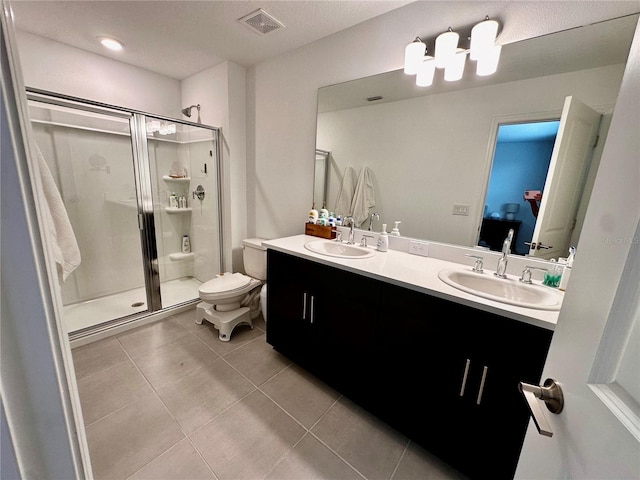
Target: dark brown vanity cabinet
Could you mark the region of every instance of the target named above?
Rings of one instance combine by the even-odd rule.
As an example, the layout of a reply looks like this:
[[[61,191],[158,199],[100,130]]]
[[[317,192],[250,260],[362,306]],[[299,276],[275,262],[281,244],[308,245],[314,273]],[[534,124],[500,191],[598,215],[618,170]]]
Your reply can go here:
[[[275,251],[268,250],[267,341],[279,351],[301,365],[404,434],[471,478],[513,478],[529,419],[527,406],[518,389],[519,381],[538,385],[553,332],[410,289],[380,281]]]
[[[389,392],[389,401],[401,391],[405,406],[394,413],[397,418],[387,419],[411,438],[471,478],[509,479],[513,477],[529,420],[529,412],[517,385],[521,381],[534,384],[539,383],[552,335],[551,331],[397,286],[385,285],[381,297],[380,315],[385,318],[388,329],[382,345],[386,378],[395,373],[393,392]]]
[[[267,319],[267,341],[279,351],[355,400],[359,399],[375,374],[370,367],[370,360],[375,354],[375,338],[378,314],[377,309],[381,282],[269,249],[267,259],[268,285]]]

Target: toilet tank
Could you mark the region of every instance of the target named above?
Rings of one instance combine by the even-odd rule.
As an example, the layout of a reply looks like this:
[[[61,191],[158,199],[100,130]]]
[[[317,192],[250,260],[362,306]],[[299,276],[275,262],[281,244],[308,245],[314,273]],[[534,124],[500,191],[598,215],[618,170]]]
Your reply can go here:
[[[243,261],[245,273],[253,278],[264,281],[266,280],[266,247],[262,247],[263,238],[252,238],[243,240]]]

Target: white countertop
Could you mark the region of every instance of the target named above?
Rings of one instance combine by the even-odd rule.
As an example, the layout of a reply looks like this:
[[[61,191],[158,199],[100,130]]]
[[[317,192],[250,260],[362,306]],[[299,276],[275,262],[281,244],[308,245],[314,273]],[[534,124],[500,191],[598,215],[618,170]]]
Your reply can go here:
[[[383,252],[375,251],[374,257],[357,259],[345,259],[317,254],[305,248],[304,243],[319,239],[307,234],[262,241],[264,247],[369,277],[462,304],[550,330],[554,330],[560,311],[541,310],[510,305],[476,296],[457,289],[445,283],[438,278],[438,272],[446,268],[457,267],[472,268],[466,265],[430,257],[424,257],[394,250]]]

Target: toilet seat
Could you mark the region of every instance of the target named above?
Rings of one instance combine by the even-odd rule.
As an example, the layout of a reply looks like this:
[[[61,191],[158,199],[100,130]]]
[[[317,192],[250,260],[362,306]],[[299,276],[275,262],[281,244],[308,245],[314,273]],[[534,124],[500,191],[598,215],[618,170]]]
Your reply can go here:
[[[218,275],[214,278],[200,285],[199,290],[199,297],[203,300],[214,305],[225,303],[225,300],[233,299],[234,303],[239,301],[238,297],[249,292],[256,287],[262,284],[260,281],[240,273],[231,273],[227,272]]]

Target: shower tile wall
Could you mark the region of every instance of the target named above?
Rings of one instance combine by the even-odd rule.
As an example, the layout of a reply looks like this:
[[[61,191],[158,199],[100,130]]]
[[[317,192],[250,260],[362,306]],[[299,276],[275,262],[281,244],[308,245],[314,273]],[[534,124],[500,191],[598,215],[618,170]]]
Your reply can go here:
[[[191,224],[191,242],[196,254],[193,274],[196,279],[202,282],[206,282],[220,272],[220,256],[218,224],[219,213],[217,189],[217,170],[215,162],[216,143],[210,140],[190,143],[190,161],[191,191],[195,190],[198,185],[202,185],[205,190],[205,198],[201,201],[190,196],[188,200],[193,208]]]
[[[165,209],[169,206],[169,196],[173,191],[178,196],[188,196],[190,185],[183,183],[169,182],[162,179],[163,176],[169,175],[172,165],[176,162],[186,166],[183,150],[185,146],[172,141],[148,139],[148,149],[151,172],[155,219],[156,238],[159,268],[161,281],[166,281],[193,275],[193,261],[174,261],[169,259],[169,254],[181,251],[182,235],[190,235],[191,221],[191,215],[187,213],[167,213]]]
[[[203,133],[209,140],[191,140],[188,133],[179,132],[180,143],[149,140],[148,146],[151,165],[155,208],[156,232],[161,281],[165,281],[192,276],[201,282],[211,279],[219,272],[219,247],[217,243],[218,201],[216,190],[217,174],[214,161],[215,149],[214,143],[210,138],[212,133],[208,130]],[[169,204],[169,195],[174,191],[179,196],[183,195],[187,197],[187,205],[193,209],[190,214],[169,214],[164,210]],[[171,261],[168,254],[180,251],[183,234],[190,235],[191,250],[194,254],[193,260],[183,261]],[[174,161],[187,168],[187,173],[191,180],[189,183],[179,183],[163,180],[163,176],[168,175]],[[203,201],[193,198],[192,192],[201,184],[206,192]]]

